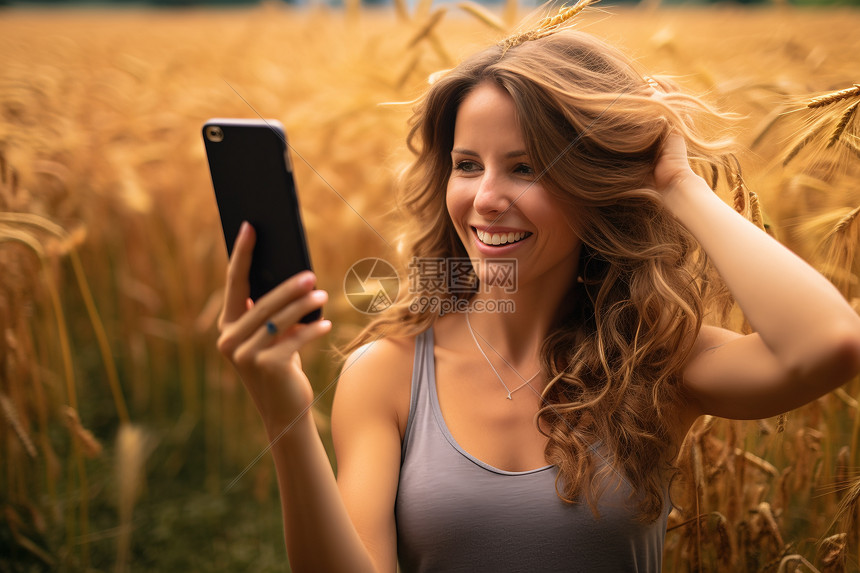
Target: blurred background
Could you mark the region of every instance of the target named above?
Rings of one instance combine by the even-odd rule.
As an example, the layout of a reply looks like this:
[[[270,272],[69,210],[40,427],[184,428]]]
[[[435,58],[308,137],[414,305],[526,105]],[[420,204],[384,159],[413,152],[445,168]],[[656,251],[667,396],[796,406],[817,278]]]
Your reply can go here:
[[[331,399],[340,361],[334,349],[353,337],[367,319],[344,298],[343,281],[351,265],[368,256],[397,260],[396,174],[410,157],[404,143],[411,101],[421,93],[429,75],[506,36],[534,6],[513,1],[491,4],[415,2],[203,2],[180,0],[80,4],[58,0],[0,3],[0,214],[0,571],[287,571],[274,473],[260,423],[235,374],[214,349],[226,256],[199,129],[209,117],[271,117],[283,121],[291,142],[302,209],[320,285],[332,295],[325,313],[336,323],[331,336],[302,354],[319,396],[315,414],[326,444]],[[646,73],[671,75],[687,89],[738,117],[734,131],[743,151],[709,175],[722,198],[827,274],[858,308],[860,122],[854,112],[860,99],[860,16],[854,0],[682,4],[645,0],[641,3],[602,4],[579,19],[578,28],[597,35],[636,57]],[[750,422],[701,419],[684,448],[666,547],[666,571],[858,571],[858,380],[783,419]],[[735,311],[726,319],[738,330],[746,325]],[[811,97],[838,92],[810,108]]]

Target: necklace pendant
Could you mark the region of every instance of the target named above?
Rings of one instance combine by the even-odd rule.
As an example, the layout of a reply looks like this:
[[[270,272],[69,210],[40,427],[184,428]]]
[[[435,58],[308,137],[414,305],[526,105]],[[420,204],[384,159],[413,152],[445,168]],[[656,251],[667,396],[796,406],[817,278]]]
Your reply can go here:
[[[467,326],[475,345],[494,373],[503,387],[507,392],[506,398],[512,401],[512,394],[530,384],[541,372],[540,370],[522,384],[512,390],[508,387],[479,343],[470,322],[468,309],[465,314],[465,318]],[[505,361],[512,370],[516,371],[512,366]],[[516,374],[522,379],[522,376]]]

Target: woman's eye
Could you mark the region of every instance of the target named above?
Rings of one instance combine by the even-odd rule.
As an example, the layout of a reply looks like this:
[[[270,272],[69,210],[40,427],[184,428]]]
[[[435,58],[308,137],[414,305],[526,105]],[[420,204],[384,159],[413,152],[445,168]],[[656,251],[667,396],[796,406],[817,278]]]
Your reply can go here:
[[[534,170],[529,165],[523,164],[519,164],[515,169],[516,173],[528,175],[534,175]]]
[[[455,162],[454,167],[455,170],[465,172],[473,172],[479,170],[479,166],[475,162],[471,161],[458,161],[460,162]]]

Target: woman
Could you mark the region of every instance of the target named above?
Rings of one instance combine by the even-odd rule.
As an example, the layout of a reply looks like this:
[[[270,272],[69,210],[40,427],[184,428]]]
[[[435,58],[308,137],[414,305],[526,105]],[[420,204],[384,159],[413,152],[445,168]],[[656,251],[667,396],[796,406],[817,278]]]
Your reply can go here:
[[[336,481],[309,411],[313,395],[296,353],[302,345],[329,332],[332,323],[297,324],[299,318],[326,302],[309,272],[295,276],[250,307],[246,304],[253,229],[243,226],[230,264],[219,348],[236,365],[259,410],[273,443],[291,567],[298,571],[395,571],[398,561],[403,571],[659,571],[672,461],[690,425],[702,414],[741,419],[764,418],[795,408],[835,388],[860,370],[860,319],[826,279],[724,204],[690,167],[686,144],[703,156],[710,147],[694,133],[690,118],[710,115],[698,101],[642,77],[624,56],[586,34],[566,31],[520,35],[472,57],[434,83],[417,108],[409,141],[417,156],[403,182],[415,259],[469,261],[476,280],[460,291],[460,276],[431,277],[416,295],[437,296],[440,307],[415,310],[414,299],[401,302],[365,329],[341,373],[331,421],[339,469]],[[756,332],[746,336],[702,323],[709,282],[706,259],[716,268]],[[442,303],[462,312],[439,313]]]

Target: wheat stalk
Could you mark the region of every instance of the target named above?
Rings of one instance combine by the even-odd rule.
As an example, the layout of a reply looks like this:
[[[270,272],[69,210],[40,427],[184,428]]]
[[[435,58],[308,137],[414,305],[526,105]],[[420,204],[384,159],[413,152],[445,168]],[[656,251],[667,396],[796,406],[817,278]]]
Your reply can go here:
[[[797,562],[808,568],[811,573],[820,573],[820,571],[811,564],[806,558],[799,554],[786,555],[780,562],[777,573],[783,573],[796,572],[797,570],[796,566],[789,569],[790,564]]]
[[[787,419],[787,413],[781,413],[777,417],[776,433],[784,433]]]
[[[417,0],[413,14],[413,15],[416,20],[422,20],[428,17],[430,13],[433,4],[433,0]]]
[[[599,0],[580,0],[575,4],[568,7],[562,7],[556,15],[547,17],[540,21],[536,29],[540,32],[547,33],[554,31],[579,13],[588,6],[597,2]]]
[[[460,9],[474,17],[479,21],[491,28],[499,32],[505,32],[507,28],[504,22],[492,13],[482,6],[470,1],[467,1],[456,4]]]
[[[765,230],[765,228],[762,210],[759,201],[758,196],[754,191],[749,191],[750,221],[762,230]]]
[[[580,0],[575,4],[568,7],[562,7],[555,15],[546,17],[539,21],[537,25],[532,29],[525,32],[512,35],[498,43],[504,52],[513,47],[528,41],[539,39],[552,34],[570,25],[573,18],[587,7],[598,2],[600,0]]]
[[[82,227],[71,234],[54,222],[44,217],[32,213],[0,212],[0,223],[32,227],[50,233],[60,240],[50,244],[48,250],[43,247],[34,249],[41,258],[51,255],[68,255],[70,259],[78,286],[83,298],[99,347],[107,375],[109,384],[121,423],[128,423],[130,418],[119,380],[117,369],[103,323],[99,314],[81,262],[76,249],[85,240],[86,232]]]
[[[717,546],[717,556],[719,560],[726,564],[730,562],[732,557],[732,549],[730,535],[729,531],[730,527],[727,518],[718,512],[711,512],[709,523],[713,524],[718,541]]]
[[[844,571],[845,558],[845,554],[847,546],[847,534],[843,533],[838,533],[822,540],[819,544],[819,558],[826,571]]]
[[[834,484],[830,493],[835,494],[839,498],[842,491],[846,484],[850,484],[849,470],[851,457],[851,451],[849,446],[845,445],[839,451],[837,455],[835,473]]]
[[[407,5],[406,0],[394,0],[393,3],[395,10],[395,14],[397,15],[398,19],[405,22],[409,20],[409,14]]]
[[[764,565],[760,570],[761,573],[770,573],[778,568],[785,557],[789,555],[794,549],[794,543],[788,543],[783,547],[775,558]]]
[[[807,108],[816,108],[826,106],[839,101],[852,97],[860,95],[860,84],[854,84],[852,87],[813,98],[807,104]]]
[[[781,547],[785,545],[770,504],[766,502],[761,502],[756,509],[757,513],[762,516],[771,534],[777,543],[777,545]]]
[[[507,28],[512,27],[517,21],[519,10],[519,0],[506,0],[503,11],[503,19]]]
[[[836,396],[852,409],[857,410],[858,408],[858,401],[849,395],[844,389],[840,387],[834,390],[833,393]]]
[[[82,426],[78,413],[74,408],[67,406],[64,409],[64,415],[66,424],[75,440],[81,445],[84,455],[91,459],[98,457],[101,453],[103,449],[101,445],[91,432]]]
[[[827,529],[830,530],[837,526],[840,522],[845,522],[846,526],[844,529],[853,535],[855,522],[852,518],[856,513],[860,504],[860,478],[855,478],[850,484],[838,505],[832,521]]]
[[[829,273],[831,280],[846,297],[850,297],[850,288],[855,279],[852,272],[856,258],[858,243],[860,239],[860,224],[857,224],[860,205],[839,219],[839,220],[825,238],[829,245],[824,267],[846,271],[842,273],[833,272]]]
[[[395,81],[395,85],[398,89],[402,89],[415,70],[422,57],[422,52],[417,51],[412,58],[403,69]]]
[[[770,112],[767,117],[763,120],[758,128],[751,144],[750,145],[750,149],[755,149],[759,146],[766,136],[779,120],[786,117],[786,113],[778,108]]]
[[[26,245],[38,256],[45,276],[44,281],[47,288],[59,331],[61,352],[65,375],[67,393],[67,397],[73,408],[77,408],[77,394],[75,390],[74,373],[71,347],[69,343],[68,329],[57,286],[57,282],[54,278],[52,268],[47,259],[47,255],[41,243],[33,234],[15,229],[4,229],[0,226],[0,244],[10,240]]]
[[[427,20],[412,37],[407,44],[408,49],[413,47],[426,38],[431,36],[435,27],[436,27],[445,15],[447,11],[447,8],[441,7],[432,12],[429,16]]]
[[[765,460],[747,451],[737,448],[736,447],[735,453],[743,458],[747,462],[751,464],[764,473],[769,475],[775,479],[779,474],[778,470],[771,464]]]
[[[823,118],[818,120],[790,150],[783,161],[783,166],[787,166],[800,152],[805,147],[821,133],[828,125],[828,118]]]
[[[848,232],[857,218],[858,213],[860,213],[860,207],[857,207],[841,218],[834,227],[833,232],[834,235],[844,234]]]
[[[52,555],[26,536],[22,531],[22,529],[26,531],[25,522],[13,504],[7,503],[4,508],[3,514],[4,524],[15,545],[27,551],[31,556],[36,558],[41,561],[43,566],[47,566],[47,570],[56,571],[60,569]],[[43,569],[43,567],[39,567],[31,563],[27,565],[33,570]],[[14,555],[9,546],[6,553]],[[15,561],[9,559],[14,567]]]
[[[0,407],[7,421],[12,428],[22,444],[28,455],[32,458],[37,458],[37,451],[31,439],[26,431],[16,410],[13,403],[6,394],[0,392]]]
[[[856,143],[843,138],[838,141],[860,159],[860,146]]]
[[[734,161],[734,166],[731,165],[728,157],[724,166],[726,178],[731,190],[733,201],[733,207],[740,215],[745,215],[748,205],[748,200],[749,192],[742,175],[740,165],[736,157],[730,155],[730,159]]]
[[[832,147],[841,137],[847,126],[855,113],[860,102],[857,102],[847,108],[840,118],[828,142],[827,146]]]
[[[118,498],[119,530],[115,571],[127,571],[130,559],[132,524],[132,516],[134,507],[140,493],[145,476],[145,461],[150,450],[149,439],[141,428],[127,424],[122,424],[117,435],[115,470]]]

